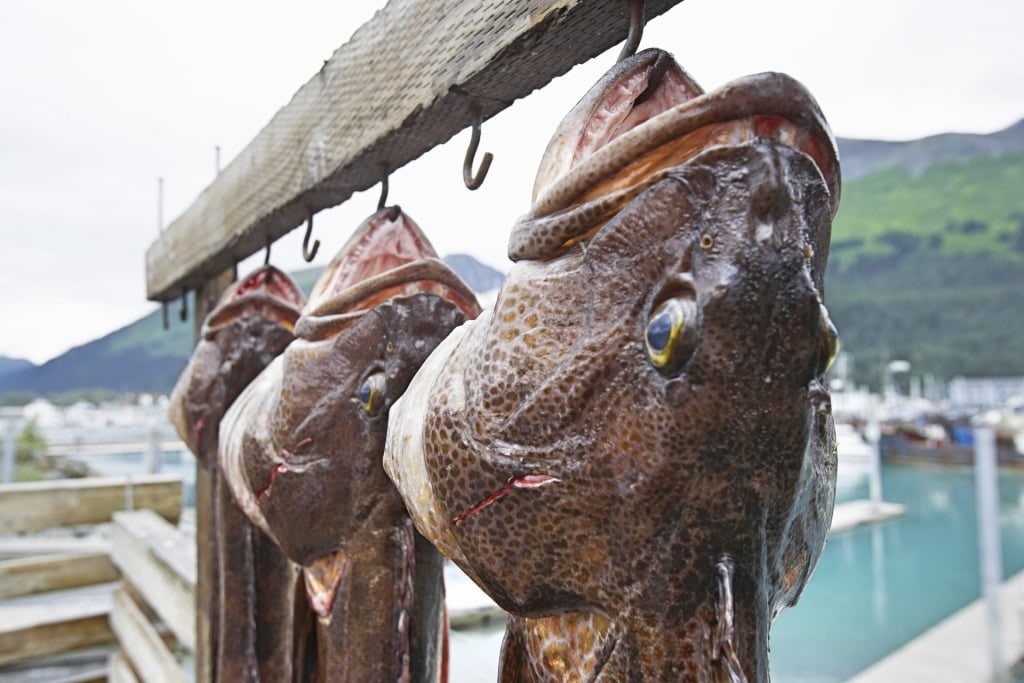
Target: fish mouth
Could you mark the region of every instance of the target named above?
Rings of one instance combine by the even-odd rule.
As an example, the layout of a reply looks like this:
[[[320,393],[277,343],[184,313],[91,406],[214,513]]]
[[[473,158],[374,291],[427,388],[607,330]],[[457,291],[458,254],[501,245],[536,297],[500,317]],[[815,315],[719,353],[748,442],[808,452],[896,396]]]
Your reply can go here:
[[[815,100],[801,84],[787,75],[769,72],[741,78],[707,94],[663,50],[649,49],[619,63],[600,80],[562,122],[544,154],[535,184],[533,208],[515,227],[509,249],[512,259],[551,257],[578,242],[588,239],[613,215],[645,189],[670,174],[676,168],[710,148],[739,145],[760,138],[772,138],[811,157],[829,190],[830,211],[833,217],[838,207],[840,188],[838,154],[834,138]]]
[[[356,318],[377,305],[393,298],[421,293],[433,293],[454,303],[471,319],[480,312],[473,291],[440,259],[426,236],[415,222],[398,207],[382,208],[363,223],[329,264],[314,287],[305,310],[297,325],[296,334],[307,339],[318,340],[337,334]]]
[[[208,338],[234,320],[249,315],[261,315],[277,323],[289,331],[293,331],[296,322],[305,303],[305,297],[297,284],[288,274],[270,265],[265,265],[229,287],[222,296],[215,312],[204,324],[203,335]]]

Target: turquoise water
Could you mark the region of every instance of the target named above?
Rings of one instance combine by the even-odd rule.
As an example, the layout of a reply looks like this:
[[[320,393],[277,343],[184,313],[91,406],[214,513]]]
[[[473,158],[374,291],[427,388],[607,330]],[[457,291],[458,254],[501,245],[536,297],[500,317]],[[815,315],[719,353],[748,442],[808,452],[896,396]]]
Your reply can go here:
[[[772,680],[782,683],[829,683],[843,681],[901,646],[939,621],[980,597],[974,476],[971,468],[913,468],[888,466],[883,469],[884,499],[907,505],[906,517],[833,535],[798,605],[780,616],[771,631]],[[1024,473],[1000,471],[1000,511],[1004,578],[1024,569]],[[1015,605],[1004,605],[1003,619],[1016,619]],[[867,484],[849,493],[851,497],[867,498]]]

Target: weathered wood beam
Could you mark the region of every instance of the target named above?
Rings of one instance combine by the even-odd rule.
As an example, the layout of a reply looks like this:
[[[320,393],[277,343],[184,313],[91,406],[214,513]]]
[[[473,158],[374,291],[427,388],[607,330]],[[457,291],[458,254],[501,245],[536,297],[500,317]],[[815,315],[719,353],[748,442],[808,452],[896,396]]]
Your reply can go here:
[[[9,598],[45,592],[114,581],[118,579],[119,575],[107,552],[86,552],[0,561],[0,599]]]
[[[195,630],[196,608],[194,595],[196,578],[194,545],[175,528],[149,510],[115,513],[112,537],[112,555],[114,563],[133,587],[166,625],[184,647],[194,651],[196,646]]]
[[[144,475],[131,477],[114,477],[70,479],[0,485],[0,533],[16,533],[36,531],[52,527],[102,523],[110,521],[114,512],[130,507],[151,509],[172,522],[177,522],[181,512],[182,500],[182,481],[178,475]]]
[[[582,62],[625,40],[629,26],[627,0],[448,0],[426,3],[415,0],[392,0],[350,38],[292,99],[147,250],[147,298],[167,302],[265,246],[304,222],[313,212],[342,203],[355,192],[372,187],[387,173],[410,162],[473,123],[475,106],[485,120]],[[646,0],[647,18],[660,15],[682,0]]]
[[[110,654],[108,662],[108,683],[139,683],[135,673],[122,650],[117,650]]]
[[[111,604],[101,602],[67,605],[56,604],[46,607],[36,605],[32,618],[15,618],[10,615],[10,609],[5,611],[3,623],[0,623],[0,667],[12,664],[56,655],[77,649],[112,642],[113,635],[107,622]]]

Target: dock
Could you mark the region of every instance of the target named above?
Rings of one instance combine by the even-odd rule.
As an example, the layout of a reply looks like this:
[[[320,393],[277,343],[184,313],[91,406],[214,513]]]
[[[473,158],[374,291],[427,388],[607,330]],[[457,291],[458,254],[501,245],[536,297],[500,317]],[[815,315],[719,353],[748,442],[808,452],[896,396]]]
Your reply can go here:
[[[900,517],[906,513],[905,506],[895,503],[881,501],[877,502],[865,499],[860,499],[835,505],[830,532],[834,534],[845,532],[866,524],[877,523]]]
[[[932,683],[936,681],[955,681],[959,683],[990,683],[994,681],[989,654],[989,637],[984,600],[979,599],[935,625],[924,633],[850,679],[846,683]],[[1019,572],[1001,585],[1001,632],[1003,651],[1007,667],[1024,657],[1024,572]]]

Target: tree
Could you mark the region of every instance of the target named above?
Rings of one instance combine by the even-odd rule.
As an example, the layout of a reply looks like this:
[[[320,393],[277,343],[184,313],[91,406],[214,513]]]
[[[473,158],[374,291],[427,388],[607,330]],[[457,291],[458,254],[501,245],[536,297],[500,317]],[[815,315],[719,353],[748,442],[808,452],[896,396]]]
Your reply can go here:
[[[25,424],[15,443],[15,459],[17,464],[24,464],[32,462],[40,455],[46,452],[47,445],[45,440],[38,428],[34,419]]]

